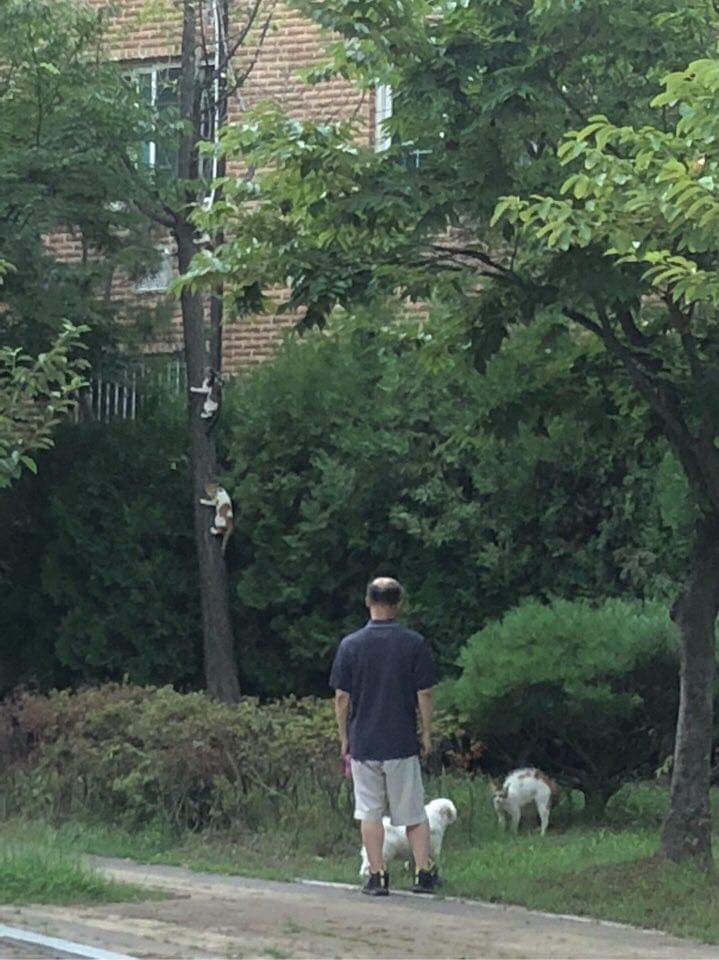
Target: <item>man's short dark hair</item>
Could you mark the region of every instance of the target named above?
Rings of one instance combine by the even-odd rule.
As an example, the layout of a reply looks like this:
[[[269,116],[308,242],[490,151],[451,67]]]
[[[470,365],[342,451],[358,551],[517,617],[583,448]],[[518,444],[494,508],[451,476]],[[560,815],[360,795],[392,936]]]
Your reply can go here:
[[[367,597],[370,602],[374,604],[388,606],[398,606],[402,600],[403,590],[400,584],[395,580],[388,578],[378,578],[369,583],[367,587]]]

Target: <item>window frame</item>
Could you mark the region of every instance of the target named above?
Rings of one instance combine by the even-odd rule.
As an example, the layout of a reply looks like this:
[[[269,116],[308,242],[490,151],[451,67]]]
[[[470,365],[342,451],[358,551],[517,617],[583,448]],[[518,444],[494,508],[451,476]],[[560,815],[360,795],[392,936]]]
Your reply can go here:
[[[150,108],[157,110],[158,96],[160,89],[160,74],[166,71],[170,75],[171,71],[175,71],[174,82],[179,82],[181,65],[178,59],[166,60],[125,61],[126,76],[129,82],[135,85],[136,92],[140,95],[139,79],[144,76],[150,76]],[[216,111],[208,101],[204,89],[200,110],[200,130],[202,142],[213,142],[216,119]],[[152,140],[143,141],[143,150],[147,145],[147,160],[143,160],[151,170],[157,170],[157,142]],[[198,161],[198,178],[208,180],[207,167],[212,164],[210,158],[199,156]],[[206,73],[214,70],[212,63],[203,63],[199,68]],[[177,99],[179,105],[179,89]]]
[[[161,256],[160,262],[156,270],[152,271],[137,279],[133,284],[133,289],[136,294],[159,294],[166,293],[174,276],[173,270],[174,264],[174,253],[172,247],[167,243],[162,243],[157,249]]]
[[[385,124],[393,116],[394,100],[393,91],[391,85],[378,83],[375,88],[374,133],[374,149],[376,153],[386,152],[395,142],[392,136],[386,129]],[[419,169],[421,164],[421,158],[433,153],[433,149],[407,149],[412,145],[409,141],[398,144],[404,151],[403,165],[408,169]]]
[[[149,106],[153,109],[157,109],[157,102],[159,87],[159,76],[164,70],[169,73],[173,70],[177,71],[177,77],[179,81],[179,73],[181,66],[178,60],[167,61],[158,60],[154,61],[127,62],[127,76],[129,81],[135,85],[138,95],[140,91],[139,81],[142,76],[150,76],[150,97]],[[148,167],[153,170],[157,170],[157,142],[153,140],[143,141],[143,148],[146,143],[148,150],[148,154],[146,162]]]
[[[375,109],[374,142],[375,152],[379,153],[388,150],[392,143],[392,136],[386,131],[385,124],[393,115],[393,93],[391,85],[379,83],[375,87]]]

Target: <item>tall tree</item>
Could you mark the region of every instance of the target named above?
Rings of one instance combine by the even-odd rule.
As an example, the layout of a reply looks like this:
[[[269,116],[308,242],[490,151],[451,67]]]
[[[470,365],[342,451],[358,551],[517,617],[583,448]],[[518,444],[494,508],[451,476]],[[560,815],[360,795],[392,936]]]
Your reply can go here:
[[[227,120],[229,107],[252,72],[271,22],[276,0],[181,0],[178,7],[181,17],[181,45],[179,75],[176,82],[177,108],[170,114],[170,123],[158,115],[155,136],[177,150],[176,168],[157,171],[149,202],[143,208],[156,225],[169,231],[176,241],[178,273],[185,274],[195,256],[206,242],[192,218],[196,207],[211,207],[221,197],[224,162],[213,167],[210,150]],[[205,677],[208,691],[220,700],[238,701],[240,692],[229,603],[227,568],[219,537],[211,535],[207,508],[199,503],[205,495],[205,485],[216,477],[217,457],[212,420],[201,419],[202,396],[188,391],[188,420],[191,484],[202,613]],[[219,376],[222,363],[222,290],[216,291],[210,306],[204,294],[185,286],[181,293],[184,353],[188,387],[201,385],[210,366]]]
[[[681,679],[671,809],[663,829],[664,850],[673,860],[693,856],[710,863],[712,841],[709,796],[715,665],[715,624],[719,606],[719,351],[719,274],[717,270],[719,211],[719,118],[719,60],[705,58],[668,78],[665,92],[653,101],[658,111],[680,107],[681,118],[673,129],[616,127],[603,116],[592,117],[585,128],[569,136],[558,152],[564,162],[579,168],[562,185],[563,197],[526,200],[510,196],[500,203],[496,216],[513,224],[529,241],[525,278],[532,283],[531,248],[540,263],[543,251],[570,250],[580,259],[605,255],[604,280],[590,289],[558,276],[551,297],[569,320],[598,337],[650,410],[671,444],[686,474],[697,514],[694,550],[688,581],[672,609],[681,630]]]
[[[227,153],[270,170],[251,190],[262,202],[249,211],[234,203],[205,220],[230,238],[212,257],[199,255],[190,273],[193,282],[226,283],[239,303],[256,296],[256,288],[291,277],[291,305],[306,307],[306,323],[321,323],[331,308],[398,292],[416,298],[441,298],[458,318],[479,372],[515,326],[549,315],[581,336],[594,332],[616,363],[616,377],[627,379],[676,450],[692,487],[700,516],[695,559],[689,585],[675,607],[682,634],[682,689],[671,813],[664,833],[663,848],[669,857],[710,862],[707,753],[711,732],[712,641],[717,603],[714,426],[706,407],[719,341],[706,300],[700,311],[684,290],[663,303],[643,299],[648,283],[633,264],[612,265],[605,256],[608,242],[623,250],[613,232],[651,250],[653,222],[636,229],[623,223],[639,201],[628,197],[603,234],[579,216],[575,233],[565,233],[564,219],[572,221],[572,207],[556,208],[549,198],[531,208],[534,233],[520,220],[491,217],[502,196],[557,195],[565,176],[557,150],[565,134],[601,111],[619,125],[656,124],[648,145],[617,167],[617,176],[632,179],[634,167],[654,170],[651,151],[668,151],[679,113],[676,95],[663,98],[658,118],[649,106],[665,74],[714,47],[719,15],[712,0],[693,0],[678,7],[672,0],[589,0],[581,5],[560,0],[378,0],[370,6],[350,0],[297,0],[298,7],[341,36],[322,75],[338,72],[369,88],[380,81],[393,87],[394,112],[386,130],[393,143],[380,157],[358,148],[348,127],[292,123],[275,112],[262,113],[253,126],[227,130]],[[658,248],[676,258],[682,242],[709,259],[712,247],[691,233],[672,237],[660,223]],[[601,203],[588,184],[609,176],[595,156],[589,158],[601,171],[586,170],[571,189],[591,211]],[[668,197],[659,190],[651,198],[671,223],[667,203],[692,198],[688,184]],[[664,291],[678,280],[665,272],[658,275]],[[250,194],[247,184],[231,188],[237,200]],[[706,161],[699,154],[693,158],[698,178]],[[688,218],[706,213],[696,205]]]
[[[209,186],[214,176],[223,174],[223,166],[199,155],[200,143],[211,144],[226,119],[229,103],[250,74],[269,26],[275,0],[180,0],[168,10],[167,30],[181,29],[180,70],[168,69],[162,104],[148,104],[126,69],[109,58],[107,46],[111,24],[107,11],[65,0],[4,0],[0,54],[0,259],[13,264],[0,291],[0,343],[10,350],[2,357],[18,376],[29,378],[33,355],[43,352],[58,365],[62,349],[76,350],[68,335],[50,352],[67,320],[82,326],[90,364],[131,336],[127,312],[113,295],[113,281],[119,273],[136,280],[159,265],[158,240],[161,232],[175,236],[179,271],[183,271],[203,242],[190,217],[194,204],[219,199],[221,189]],[[228,603],[226,567],[216,538],[210,535],[207,509],[198,503],[217,468],[214,438],[199,415],[203,399],[189,393],[189,429],[191,480],[202,604],[206,679],[209,690],[220,699],[237,700],[239,689]],[[181,295],[188,384],[201,384],[208,363],[220,370],[222,314],[219,296],[208,320],[205,297],[187,291]],[[68,235],[73,245],[70,259],[57,242]],[[151,143],[154,165],[142,162]]]

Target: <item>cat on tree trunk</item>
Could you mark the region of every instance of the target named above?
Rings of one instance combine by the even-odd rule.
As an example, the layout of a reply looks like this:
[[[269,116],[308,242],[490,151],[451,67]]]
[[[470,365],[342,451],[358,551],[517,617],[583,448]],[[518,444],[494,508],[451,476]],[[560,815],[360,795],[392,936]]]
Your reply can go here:
[[[211,421],[208,425],[208,430],[212,428],[218,419],[221,403],[221,387],[222,385],[220,375],[213,368],[208,368],[204,380],[200,386],[190,386],[190,393],[198,394],[204,397],[202,408],[200,415],[201,419]]]
[[[233,511],[231,498],[225,489],[215,481],[205,484],[206,498],[201,498],[199,502],[203,505],[214,508],[215,513],[210,532],[213,536],[221,537],[221,551],[224,557],[228,540],[233,532]]]

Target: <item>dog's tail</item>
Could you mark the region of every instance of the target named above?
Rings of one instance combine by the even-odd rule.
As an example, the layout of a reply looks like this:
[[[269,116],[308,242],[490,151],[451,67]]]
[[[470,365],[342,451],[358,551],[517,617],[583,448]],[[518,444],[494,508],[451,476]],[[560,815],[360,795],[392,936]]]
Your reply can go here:
[[[544,782],[550,788],[550,805],[553,807],[559,803],[562,795],[562,790],[553,779],[539,770],[535,770],[534,774],[536,778]]]

